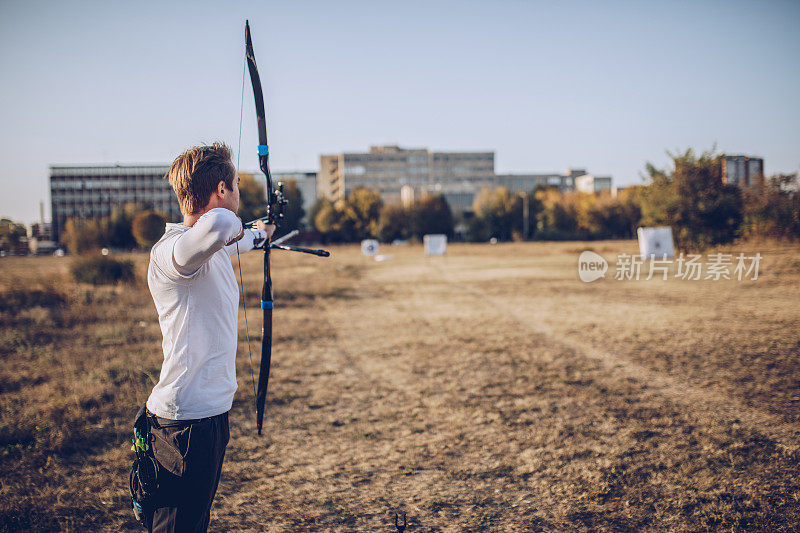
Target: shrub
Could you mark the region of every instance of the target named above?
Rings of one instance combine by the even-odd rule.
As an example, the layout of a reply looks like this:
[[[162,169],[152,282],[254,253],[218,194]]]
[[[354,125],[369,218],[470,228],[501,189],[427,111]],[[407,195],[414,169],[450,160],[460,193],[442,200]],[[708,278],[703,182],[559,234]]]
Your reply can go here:
[[[149,248],[159,240],[164,233],[165,229],[166,219],[162,214],[156,211],[149,210],[141,212],[134,217],[132,224],[132,233],[139,246]]]
[[[66,305],[67,301],[67,297],[53,285],[47,285],[32,287],[22,286],[12,287],[6,290],[0,290],[0,312],[12,312],[17,313],[22,310],[37,307],[53,308]]]
[[[103,237],[99,221],[94,220],[75,219],[71,218],[67,220],[64,231],[62,235],[62,240],[66,245],[71,254],[81,254],[93,251],[99,249],[102,245]]]
[[[126,260],[120,260],[101,255],[77,256],[73,261],[71,267],[71,273],[75,281],[85,283],[89,283],[94,285],[109,284],[114,284],[120,282],[132,282],[135,278],[134,270],[132,261]]]

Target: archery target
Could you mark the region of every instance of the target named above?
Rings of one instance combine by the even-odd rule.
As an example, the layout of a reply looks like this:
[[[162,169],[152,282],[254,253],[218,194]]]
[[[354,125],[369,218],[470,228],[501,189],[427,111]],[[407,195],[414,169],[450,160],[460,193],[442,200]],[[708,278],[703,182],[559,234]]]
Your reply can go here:
[[[645,259],[649,259],[653,255],[658,259],[663,258],[666,253],[666,258],[674,258],[675,254],[671,227],[660,227],[648,228],[640,227],[637,231],[640,253]]]
[[[447,236],[442,234],[432,234],[423,236],[425,255],[445,255],[447,244]]]
[[[379,242],[373,239],[369,239],[361,241],[361,247],[362,255],[369,256],[374,256],[378,254]]]

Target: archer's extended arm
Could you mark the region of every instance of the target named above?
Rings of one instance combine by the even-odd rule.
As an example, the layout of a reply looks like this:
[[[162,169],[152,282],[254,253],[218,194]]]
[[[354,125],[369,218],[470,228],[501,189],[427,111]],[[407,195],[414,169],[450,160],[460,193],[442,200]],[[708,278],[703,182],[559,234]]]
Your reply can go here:
[[[231,256],[235,255],[237,252],[241,253],[262,247],[267,236],[267,232],[262,230],[254,229],[244,229],[244,236],[238,241],[225,246],[226,252]]]
[[[182,275],[189,276],[193,274],[218,251],[222,249],[226,244],[240,235],[242,231],[242,221],[231,211],[224,208],[215,208],[210,210],[198,219],[196,223],[182,234],[176,241],[173,250],[173,261],[176,268]]]

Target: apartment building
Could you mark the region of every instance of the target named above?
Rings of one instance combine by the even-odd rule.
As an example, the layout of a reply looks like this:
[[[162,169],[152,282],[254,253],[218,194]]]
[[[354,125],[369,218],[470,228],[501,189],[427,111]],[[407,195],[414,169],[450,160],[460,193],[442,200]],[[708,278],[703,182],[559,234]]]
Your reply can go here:
[[[570,169],[563,173],[541,174],[495,174],[485,179],[472,181],[462,180],[439,181],[419,187],[404,186],[402,190],[402,201],[404,205],[410,205],[414,199],[427,194],[439,194],[444,196],[454,213],[461,213],[471,211],[476,196],[485,188],[493,189],[501,186],[507,188],[511,193],[530,192],[539,187],[549,186],[556,187],[563,192],[574,191],[576,177],[586,174],[584,169]]]
[[[336,201],[342,200],[354,189],[364,187],[378,191],[386,202],[399,201],[404,186],[422,190],[440,184],[473,184],[490,181],[494,174],[494,152],[432,152],[426,149],[407,149],[396,146],[371,146],[369,152],[326,155],[320,156],[320,169],[317,179],[317,195]]]
[[[177,199],[168,182],[164,177],[170,167],[166,165],[122,165],[106,166],[102,165],[68,166],[52,165],[50,169],[50,183],[52,226],[53,240],[59,241],[67,220],[71,218],[99,218],[108,217],[114,209],[132,203],[144,208],[152,208],[165,214],[170,221],[180,220],[180,211]]]
[[[742,187],[759,187],[764,177],[764,162],[763,158],[740,155],[725,155],[722,159],[722,179],[724,183],[735,185]]]
[[[612,191],[612,178],[609,176],[597,176],[590,174],[585,174],[574,178],[575,190],[586,193],[594,193],[606,190]]]
[[[470,211],[475,197],[484,188],[506,187],[513,192],[529,192],[541,186],[554,186],[563,192],[573,191],[576,187],[576,179],[583,176],[590,176],[582,179],[595,191],[611,188],[611,177],[604,177],[588,175],[586,169],[569,169],[561,173],[533,174],[496,174],[494,168],[494,152],[432,152],[424,148],[407,149],[396,146],[372,146],[367,153],[346,153],[320,156],[320,170],[317,176],[317,195],[336,201],[343,200],[354,189],[363,187],[378,191],[385,202],[401,201],[407,205],[420,196],[426,194],[442,194],[455,212]]]

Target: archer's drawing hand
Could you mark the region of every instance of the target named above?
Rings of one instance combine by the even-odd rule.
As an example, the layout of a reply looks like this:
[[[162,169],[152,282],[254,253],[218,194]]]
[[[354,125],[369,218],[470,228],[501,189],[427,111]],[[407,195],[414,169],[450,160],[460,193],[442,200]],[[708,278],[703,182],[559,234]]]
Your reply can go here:
[[[276,226],[272,224],[266,224],[263,220],[259,220],[255,223],[258,230],[266,231],[267,235],[267,239],[270,240],[276,228]]]

